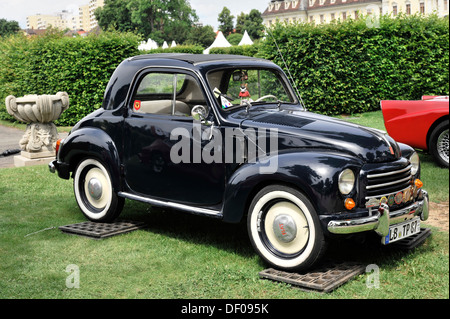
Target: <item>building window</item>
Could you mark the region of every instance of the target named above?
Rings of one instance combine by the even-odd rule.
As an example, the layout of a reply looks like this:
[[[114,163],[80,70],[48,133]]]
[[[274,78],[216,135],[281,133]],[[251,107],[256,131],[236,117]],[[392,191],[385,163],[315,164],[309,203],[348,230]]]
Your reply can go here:
[[[397,4],[393,5],[392,10],[394,16],[396,16],[398,12],[397,11],[397,5],[395,5]]]
[[[320,16],[320,23],[324,23],[324,16],[322,13]]]
[[[444,2],[444,11],[448,11],[448,0],[444,0],[443,4]]]
[[[310,16],[310,22],[313,23],[314,21],[314,20],[313,16]]]
[[[343,12],[342,15],[343,20],[345,21],[347,19],[347,15],[346,12]]]
[[[409,15],[411,14],[411,5],[410,4],[406,4],[406,14]]]
[[[425,14],[425,6],[424,2],[421,2],[420,5],[420,12],[421,14]]]
[[[358,20],[359,18],[359,11],[357,10],[354,11],[354,16],[355,20]]]
[[[331,13],[331,19],[332,21],[335,20],[335,13]]]

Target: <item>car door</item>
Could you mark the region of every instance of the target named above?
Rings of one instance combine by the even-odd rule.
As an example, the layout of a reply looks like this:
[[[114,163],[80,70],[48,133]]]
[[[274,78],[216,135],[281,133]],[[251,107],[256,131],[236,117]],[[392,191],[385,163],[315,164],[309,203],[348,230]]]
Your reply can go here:
[[[192,205],[205,206],[212,206],[221,203],[225,185],[225,171],[223,161],[204,162],[200,152],[211,143],[212,134],[208,133],[216,129],[214,115],[201,83],[194,73],[184,70],[162,69],[156,68],[147,70],[139,75],[135,81],[128,107],[129,111],[124,122],[124,148],[123,158],[126,187],[135,194],[147,197]],[[202,123],[191,116],[191,108],[200,106],[208,120]],[[222,153],[224,148],[217,147],[214,151]]]

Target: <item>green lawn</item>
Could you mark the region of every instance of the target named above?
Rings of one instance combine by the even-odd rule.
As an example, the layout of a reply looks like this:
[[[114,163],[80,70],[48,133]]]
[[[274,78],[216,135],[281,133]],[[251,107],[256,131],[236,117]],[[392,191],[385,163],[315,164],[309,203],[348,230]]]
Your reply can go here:
[[[351,241],[337,241],[330,244],[326,258],[360,262],[366,265],[376,265],[379,269],[379,288],[371,288],[366,284],[371,273],[365,273],[328,294],[301,291],[288,285],[259,279],[258,273],[267,267],[254,252],[248,238],[245,224],[225,224],[216,220],[173,211],[165,211],[140,203],[127,201],[121,218],[146,221],[148,228],[101,240],[95,240],[63,233],[56,227],[85,221],[75,202],[71,181],[65,181],[50,173],[45,166],[36,167],[0,169],[0,298],[48,299],[108,298],[195,299],[380,299],[449,299],[449,233],[433,228],[433,234],[421,247],[409,252],[390,249],[372,241],[363,244]],[[424,181],[430,191],[433,178],[447,178],[447,184],[442,183],[431,191],[431,197],[448,202],[448,170],[433,172],[438,169],[430,162],[424,164]],[[65,284],[71,273],[65,269],[73,264],[79,268],[79,288],[70,288]],[[442,195],[433,195],[442,188]]]

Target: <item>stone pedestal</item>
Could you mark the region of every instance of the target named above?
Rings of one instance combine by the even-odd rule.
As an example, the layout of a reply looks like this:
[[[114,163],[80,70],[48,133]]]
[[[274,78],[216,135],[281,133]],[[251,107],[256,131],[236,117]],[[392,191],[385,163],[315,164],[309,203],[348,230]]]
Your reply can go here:
[[[51,154],[50,156],[41,157],[29,158],[27,152],[21,152],[21,155],[18,155],[14,156],[14,164],[16,167],[20,167],[38,165],[46,165],[50,163],[51,161],[55,159],[55,153],[53,152],[47,152]]]
[[[19,144],[22,151],[20,155],[14,157],[15,166],[26,166],[47,164],[55,158],[56,143],[59,137],[56,126],[53,122],[59,118],[63,111],[69,107],[69,98],[66,92],[60,92],[55,95],[29,95],[19,98],[12,96],[8,96],[5,103],[8,113],[20,121],[28,123],[26,131]]]

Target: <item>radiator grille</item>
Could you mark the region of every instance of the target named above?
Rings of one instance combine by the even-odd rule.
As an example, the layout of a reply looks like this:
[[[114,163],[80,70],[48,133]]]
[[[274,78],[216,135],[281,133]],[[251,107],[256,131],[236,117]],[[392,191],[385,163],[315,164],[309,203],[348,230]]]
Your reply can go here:
[[[372,171],[367,174],[366,198],[387,196],[391,194],[394,194],[403,190],[410,187],[412,182],[411,165],[393,170],[383,171]]]

